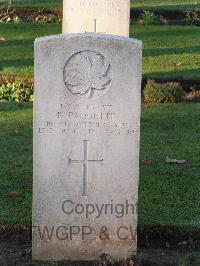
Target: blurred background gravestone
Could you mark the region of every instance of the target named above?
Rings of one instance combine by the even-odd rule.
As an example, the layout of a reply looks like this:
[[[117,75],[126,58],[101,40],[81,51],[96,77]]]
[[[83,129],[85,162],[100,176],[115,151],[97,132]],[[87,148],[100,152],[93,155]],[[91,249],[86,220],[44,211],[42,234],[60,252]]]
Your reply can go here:
[[[63,0],[63,33],[79,33],[92,32],[110,34],[118,35],[123,36],[129,36],[130,7],[130,0],[84,0],[80,1],[76,0]]]

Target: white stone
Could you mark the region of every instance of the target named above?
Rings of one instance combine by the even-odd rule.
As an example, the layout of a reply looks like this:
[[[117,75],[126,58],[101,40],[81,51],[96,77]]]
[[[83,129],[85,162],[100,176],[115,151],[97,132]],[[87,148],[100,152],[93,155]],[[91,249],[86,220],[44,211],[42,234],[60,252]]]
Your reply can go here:
[[[129,36],[130,12],[130,0],[63,0],[63,33],[78,33],[93,32],[111,34],[123,36]]]
[[[35,91],[34,114],[34,182],[33,205],[33,258],[39,260],[88,260],[97,259],[102,253],[109,254],[115,258],[127,257],[136,251],[137,243],[136,231],[137,227],[137,215],[139,160],[140,113],[141,99],[141,42],[133,39],[107,35],[85,34],[51,36],[37,39],[35,43]],[[46,233],[42,236],[45,226],[50,235],[49,240]]]

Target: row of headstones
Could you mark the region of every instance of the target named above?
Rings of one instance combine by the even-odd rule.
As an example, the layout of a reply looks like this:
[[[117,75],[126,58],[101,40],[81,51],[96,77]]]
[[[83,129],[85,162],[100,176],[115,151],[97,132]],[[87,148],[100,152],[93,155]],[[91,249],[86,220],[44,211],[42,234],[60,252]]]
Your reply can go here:
[[[121,36],[128,36],[130,4],[128,0],[64,0],[64,31],[70,34],[43,37],[35,40],[35,91],[34,114],[34,155],[33,232],[33,258],[39,260],[87,260],[96,259],[102,254],[108,254],[116,259],[126,257],[137,251],[137,212],[139,165],[140,110],[141,92],[141,73],[142,45],[140,41]],[[97,34],[105,32],[114,35]]]

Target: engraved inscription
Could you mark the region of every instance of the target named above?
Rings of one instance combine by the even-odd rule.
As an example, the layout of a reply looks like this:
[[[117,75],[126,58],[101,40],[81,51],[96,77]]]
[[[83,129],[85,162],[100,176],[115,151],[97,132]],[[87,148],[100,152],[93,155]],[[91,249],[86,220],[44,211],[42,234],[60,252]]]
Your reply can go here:
[[[135,135],[135,131],[134,127],[130,125],[126,118],[120,118],[115,107],[109,103],[96,105],[90,104],[82,105],[70,103],[62,103],[56,112],[54,117],[52,117],[45,121],[41,121],[38,130],[38,134],[44,134],[55,133],[75,135],[80,134],[84,134],[89,137],[96,134],[120,135],[123,136],[130,136],[130,137]]]
[[[97,19],[93,19],[94,23],[94,33],[101,34],[106,34],[106,32],[98,32],[97,29]],[[85,33],[90,33],[86,31],[85,31]]]
[[[105,92],[110,87],[111,83],[111,69],[110,65],[107,61],[104,56],[96,52],[92,51],[86,51],[82,51],[75,54],[66,62],[64,69],[64,82],[67,88],[72,94],[82,96],[91,97],[95,96],[99,96]]]
[[[88,159],[89,143],[91,141],[87,140],[84,140],[84,156],[83,160],[72,160],[69,156],[68,161],[68,166],[69,166],[73,163],[82,163],[83,165],[83,196],[87,196],[87,192],[88,176],[88,163],[99,163],[103,164],[103,159],[99,160],[90,160]]]
[[[111,15],[118,15],[118,16],[123,14],[123,9],[124,11],[127,0],[113,0],[95,1],[90,1],[86,0],[84,1],[79,1],[79,4],[77,4],[77,8],[80,8],[82,12],[83,11],[90,12],[94,14],[108,13]]]

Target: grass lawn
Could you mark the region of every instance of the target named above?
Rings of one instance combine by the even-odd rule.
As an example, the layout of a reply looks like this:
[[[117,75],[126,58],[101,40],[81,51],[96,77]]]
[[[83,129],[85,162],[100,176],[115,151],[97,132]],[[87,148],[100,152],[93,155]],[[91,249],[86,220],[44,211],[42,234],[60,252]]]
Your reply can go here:
[[[37,8],[58,8],[62,7],[63,1],[61,0],[41,0],[43,1],[37,0],[13,0],[13,5],[14,7]],[[4,6],[5,0],[0,0],[0,7],[3,6]]]
[[[179,9],[177,10],[184,9],[182,10],[189,9],[193,9],[197,7],[199,8],[200,6],[200,0],[150,0],[132,0],[131,3],[131,7],[133,8],[146,9],[152,8],[153,9]],[[49,8],[55,8],[62,7],[63,0],[45,0],[41,1],[37,0],[13,0],[13,6],[16,7],[23,7],[36,8],[40,7]],[[6,0],[0,0],[0,7],[4,5],[5,1]]]
[[[143,105],[141,124],[141,143],[139,205],[139,222],[141,226],[170,226],[189,227],[196,228],[200,227],[200,181],[199,177],[200,167],[200,144],[199,139],[200,125],[198,122],[200,115],[200,104],[168,104],[164,105]],[[31,223],[31,203],[32,191],[31,187],[32,177],[32,104],[26,104],[20,105],[13,103],[0,103],[0,169],[0,223]],[[186,159],[188,163],[181,165],[170,165],[165,163],[165,156],[178,159]],[[9,192],[14,191],[19,193],[19,197],[11,197]],[[148,165],[142,163],[144,159],[152,160],[152,164]]]
[[[0,103],[0,175],[0,223],[4,221],[8,223],[29,222],[31,221],[31,197],[32,191],[31,187],[32,179],[32,108],[30,104],[24,105],[22,109],[16,105]],[[7,197],[6,193],[14,190],[21,193],[19,197],[14,199]]]
[[[193,79],[200,78],[200,46],[199,29],[198,27],[184,26],[134,26],[134,24],[131,28],[130,35],[131,37],[142,40],[144,44],[143,59],[143,73],[145,77],[150,77],[173,78],[177,77],[189,79]]]
[[[145,9],[163,9],[180,10],[186,10],[191,9],[200,8],[200,0],[131,0],[131,6],[132,8]]]
[[[199,28],[190,26],[143,26],[133,25],[131,28],[130,36],[144,41],[143,72],[144,77],[151,77],[169,78],[180,77],[190,79],[200,78],[199,65],[200,67],[200,38],[196,38],[199,36]],[[60,33],[61,31],[61,25],[53,24],[8,24],[10,25],[0,24],[0,38],[5,38],[6,41],[0,41],[0,74],[21,77],[33,77],[33,42],[36,37]]]

